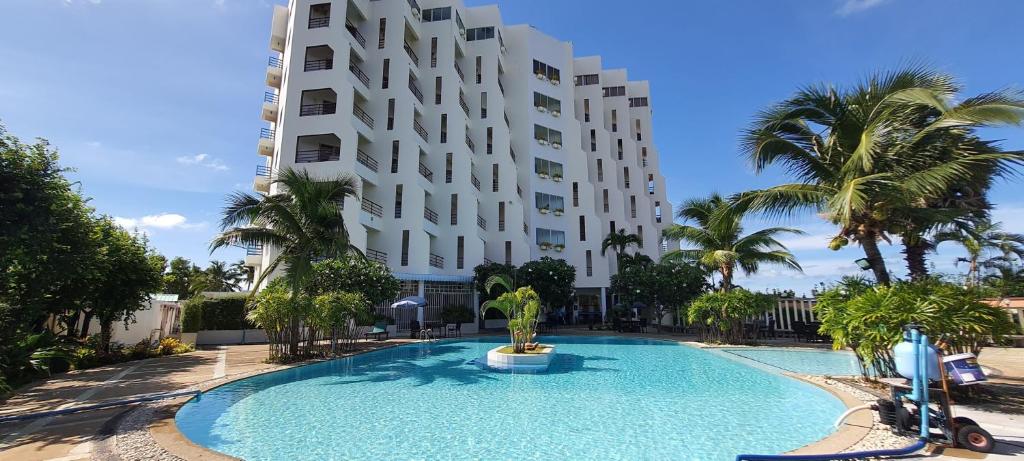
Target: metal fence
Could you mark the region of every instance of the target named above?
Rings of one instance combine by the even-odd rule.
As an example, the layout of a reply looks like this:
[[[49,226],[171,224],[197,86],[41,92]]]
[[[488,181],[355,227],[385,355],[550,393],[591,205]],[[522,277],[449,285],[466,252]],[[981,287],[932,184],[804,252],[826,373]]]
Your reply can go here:
[[[793,331],[792,322],[816,322],[817,319],[813,311],[813,307],[817,301],[813,298],[779,298],[776,308],[764,314],[761,319],[767,321],[770,315],[774,317],[776,331]]]
[[[402,309],[391,308],[391,304],[406,297],[419,295],[419,284],[424,284],[423,291],[427,304],[424,310],[424,322],[441,322],[443,309],[450,305],[459,305],[473,310],[473,283],[444,282],[401,281],[399,294],[396,299],[382,304],[375,307],[375,313],[391,318],[398,331],[409,331],[411,321],[417,320],[417,309],[406,308]]]

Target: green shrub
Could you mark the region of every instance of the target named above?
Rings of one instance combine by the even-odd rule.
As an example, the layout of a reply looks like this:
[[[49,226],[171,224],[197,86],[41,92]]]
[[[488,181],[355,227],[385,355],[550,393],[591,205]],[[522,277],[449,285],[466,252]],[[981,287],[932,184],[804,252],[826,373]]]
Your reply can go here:
[[[441,315],[442,321],[446,323],[472,323],[475,319],[472,311],[463,305],[456,304],[452,304],[443,308]]]
[[[777,305],[777,298],[772,295],[752,292],[739,288],[724,292],[712,292],[703,294],[693,301],[687,309],[686,316],[689,322],[696,325],[698,329],[698,336],[701,341],[720,343],[736,343],[743,340],[743,324],[744,320],[764,313]]]
[[[196,332],[202,330],[226,330],[249,329],[255,328],[252,323],[246,320],[246,296],[242,294],[217,298],[195,297],[185,303],[182,315],[182,332]]]

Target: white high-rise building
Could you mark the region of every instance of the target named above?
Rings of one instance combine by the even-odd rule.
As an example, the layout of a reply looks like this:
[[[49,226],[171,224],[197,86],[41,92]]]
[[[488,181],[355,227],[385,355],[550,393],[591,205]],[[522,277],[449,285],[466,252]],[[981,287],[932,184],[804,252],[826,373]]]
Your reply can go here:
[[[600,57],[573,58],[572,44],[551,37],[527,25],[504,26],[497,6],[467,8],[458,0],[291,0],[288,7],[275,6],[269,47],[276,53],[269,61],[263,118],[271,125],[262,132],[258,150],[266,162],[258,166],[254,189],[264,193],[276,192],[269,178],[283,167],[303,168],[325,177],[349,172],[361,179],[360,203],[345,203],[344,215],[354,243],[371,258],[387,264],[403,282],[403,294],[471,298],[473,267],[487,261],[519,265],[546,256],[564,259],[576,268],[577,305],[581,315],[605,313],[610,275],[616,270],[613,252],[602,255],[601,241],[610,231],[622,229],[643,237],[643,252],[656,260],[665,249],[660,236],[671,212],[653,141],[648,83],[627,80],[626,70],[602,70]],[[250,251],[247,261],[257,268],[266,267],[274,249]]]

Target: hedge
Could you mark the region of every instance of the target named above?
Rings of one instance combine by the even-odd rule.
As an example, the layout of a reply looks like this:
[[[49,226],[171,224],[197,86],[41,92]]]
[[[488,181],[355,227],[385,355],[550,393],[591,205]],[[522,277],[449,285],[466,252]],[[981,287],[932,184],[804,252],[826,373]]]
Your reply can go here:
[[[183,307],[182,320],[182,332],[196,332],[202,330],[225,330],[252,329],[257,328],[245,319],[246,312],[246,295],[234,295],[220,298],[195,297],[187,301]]]

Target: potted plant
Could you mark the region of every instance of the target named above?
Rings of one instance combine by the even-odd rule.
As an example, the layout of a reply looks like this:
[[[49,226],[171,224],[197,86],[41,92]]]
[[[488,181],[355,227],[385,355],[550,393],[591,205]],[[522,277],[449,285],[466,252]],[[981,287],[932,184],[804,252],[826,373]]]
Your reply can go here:
[[[560,115],[560,111],[554,110],[549,113],[554,117],[559,117]]]
[[[555,251],[560,252],[561,252],[565,249],[565,245],[563,244],[555,244],[554,247]]]
[[[546,78],[544,74],[542,73],[537,73],[536,76],[537,79],[542,80]]]
[[[546,107],[542,106],[535,106],[536,110],[543,113],[547,111]]]
[[[563,180],[563,176],[560,174],[554,174],[553,176],[552,174],[552,179],[556,182],[560,182]]]
[[[544,251],[546,251],[550,249],[551,248],[551,244],[546,242],[542,242],[544,243],[539,244],[539,248]]]
[[[539,212],[542,214],[548,214],[550,210],[549,207],[545,206],[541,208],[540,207]]]
[[[560,81],[557,79],[551,79],[550,82],[554,85],[559,85]]]
[[[553,212],[555,216],[562,216],[564,212],[564,210],[560,208],[556,209]]]
[[[544,145],[548,145],[548,141],[546,139],[538,138],[537,141],[539,144]]]
[[[548,174],[544,172],[541,172],[537,175],[542,179],[548,179],[549,177],[549,175]]]
[[[553,143],[555,142],[551,143],[551,147],[555,149],[560,149],[561,145],[560,143]]]

